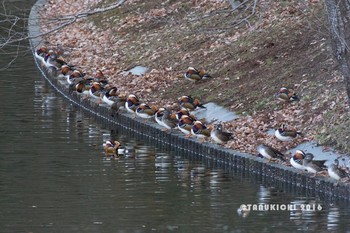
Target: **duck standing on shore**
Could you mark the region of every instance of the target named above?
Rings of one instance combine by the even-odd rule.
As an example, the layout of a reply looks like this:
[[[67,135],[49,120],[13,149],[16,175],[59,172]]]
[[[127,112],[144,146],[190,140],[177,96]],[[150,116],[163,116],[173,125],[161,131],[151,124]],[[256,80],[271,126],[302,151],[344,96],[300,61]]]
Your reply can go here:
[[[107,79],[104,75],[102,71],[99,69],[98,68],[93,78],[93,81],[98,82],[102,84],[102,86],[106,86],[108,84],[108,80]]]
[[[137,96],[133,94],[130,94],[127,98],[125,103],[125,107],[128,112],[135,114],[135,112],[139,105],[141,104]]]
[[[107,89],[103,96],[102,101],[109,105],[110,106],[114,104],[115,102],[116,97],[118,97],[118,91],[117,87],[112,87],[108,89]]]
[[[314,155],[310,153],[306,153],[304,158],[303,161],[303,165],[305,168],[309,173],[314,173],[314,174],[318,173],[322,171],[324,167],[324,162],[325,164],[326,160],[316,160],[318,161],[313,160],[314,156]]]
[[[75,69],[73,65],[71,65],[65,64],[61,66],[61,72],[58,76],[58,78],[63,78],[67,79],[72,74]]]
[[[119,109],[124,109],[125,107],[126,100],[127,98],[125,94],[123,93],[119,93],[118,96],[115,96],[112,101],[115,102],[110,106],[112,110],[117,111],[121,110]]]
[[[198,121],[195,121],[191,129],[191,134],[192,134],[201,139],[201,144],[206,138],[210,137],[210,133],[211,133],[209,128],[202,122],[197,120]]]
[[[258,153],[268,160],[269,161],[282,160],[280,161],[286,162],[285,155],[276,149],[270,146],[263,144],[259,144],[257,148]]]
[[[183,115],[178,122],[178,129],[182,132],[186,134],[186,137],[190,137],[191,135],[192,126],[194,125],[195,119],[187,115]]]
[[[210,135],[211,137],[214,141],[215,142],[219,144],[224,144],[230,140],[234,139],[233,138],[233,134],[232,133],[223,131],[223,129],[222,124],[219,124],[215,125],[213,130],[211,131]]]
[[[155,114],[158,110],[156,106],[149,106],[149,105],[145,103],[141,103],[136,109],[135,114],[136,112],[136,115],[142,118],[147,119],[153,118]]]
[[[101,97],[103,96],[103,90],[102,86],[100,82],[97,82],[93,81],[91,85],[91,87],[89,91],[89,96],[96,100],[98,100],[98,102],[101,102],[102,101]]]
[[[69,73],[65,75],[67,83],[71,85],[71,84],[75,84],[81,80],[83,79],[86,74],[82,71],[77,69],[75,69],[71,72],[67,72]]]
[[[44,65],[45,60],[44,62],[45,57],[48,52],[49,51],[47,47],[43,46],[40,47],[40,48],[36,50],[34,54],[35,54],[35,58],[39,60],[40,61],[40,65]]]
[[[83,93],[87,94],[89,92],[86,89],[86,87],[85,80],[81,80],[76,84],[74,85],[75,91],[80,94],[85,94]]]
[[[305,157],[305,152],[301,150],[296,150],[294,154],[292,156],[290,160],[291,165],[295,168],[297,169],[306,171],[306,169],[303,165],[303,160]]]
[[[330,177],[338,181],[338,180],[346,178],[349,178],[349,174],[347,174],[345,170],[339,167],[339,160],[337,159],[335,159],[333,163],[329,165],[327,170]]]
[[[56,71],[61,69],[62,65],[63,65],[67,64],[61,56],[60,56],[52,50],[48,50],[50,51],[45,55],[44,60],[44,64],[47,69],[52,68],[54,68]]]
[[[154,118],[155,116],[155,121],[161,126],[163,126],[162,119],[162,118],[164,114],[165,108],[161,107],[161,109],[160,107],[156,113],[155,112]]]
[[[173,115],[170,110],[166,109],[165,109],[162,116],[161,121],[162,125],[164,126],[166,130],[171,130],[177,126],[178,120],[177,121],[176,116],[173,112]]]

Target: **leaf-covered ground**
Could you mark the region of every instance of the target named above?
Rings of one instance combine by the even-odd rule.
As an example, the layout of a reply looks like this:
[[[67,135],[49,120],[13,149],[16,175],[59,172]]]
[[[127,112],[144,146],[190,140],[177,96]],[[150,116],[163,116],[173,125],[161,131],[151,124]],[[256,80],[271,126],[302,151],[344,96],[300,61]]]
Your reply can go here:
[[[350,152],[348,105],[344,81],[332,56],[323,1],[314,0],[276,1],[271,0],[249,1],[239,6],[234,10],[227,0],[205,0],[199,1],[177,0],[157,0],[151,1],[131,0],[126,2],[118,9],[83,19],[59,31],[44,37],[50,47],[59,44],[66,50],[65,56],[70,63],[82,68],[90,75],[100,68],[109,79],[112,86],[116,85],[121,92],[137,94],[142,101],[162,107],[176,108],[178,98],[183,95],[192,95],[204,102],[214,102],[241,114],[240,119],[224,123],[225,129],[235,134],[235,140],[230,141],[224,146],[256,154],[256,148],[259,143],[266,143],[282,150],[286,150],[305,140],[315,140],[326,146],[333,146],[344,152]],[[46,30],[56,25],[52,19],[107,5],[116,1],[106,0],[82,0],[66,1],[52,0],[42,9],[42,29]],[[304,135],[291,143],[279,142],[266,131],[277,127],[282,123],[302,131]],[[212,75],[212,79],[192,83],[183,78],[183,74],[189,66],[204,69]],[[299,94],[301,100],[294,104],[282,104],[276,100],[275,93],[283,86],[290,88]],[[129,75],[125,76],[125,71],[137,65],[150,67],[150,72],[141,77]]]

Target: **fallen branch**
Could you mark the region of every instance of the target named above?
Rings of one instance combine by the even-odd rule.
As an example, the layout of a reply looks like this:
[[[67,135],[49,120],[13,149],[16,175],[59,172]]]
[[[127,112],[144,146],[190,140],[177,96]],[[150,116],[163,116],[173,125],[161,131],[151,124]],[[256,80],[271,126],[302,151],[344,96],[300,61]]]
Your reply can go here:
[[[249,27],[251,27],[250,23],[248,19],[249,19],[256,14],[256,9],[258,1],[259,0],[254,0],[252,4],[251,5],[247,5],[245,9],[239,12],[235,21],[231,23],[230,22],[230,26],[221,28],[202,28],[199,32],[213,33],[217,33],[224,32],[233,28],[239,25],[244,22],[248,24]],[[244,1],[239,5],[232,10],[233,11],[242,6],[248,2],[248,0]],[[242,14],[250,9],[249,15],[238,18],[238,16]]]
[[[233,5],[231,1],[229,0],[230,6],[231,4],[231,9],[227,10],[223,10],[215,11],[198,18],[190,19],[189,22],[191,22],[191,23],[205,19],[216,16],[220,14],[226,13],[230,14],[235,11],[239,8],[246,4],[249,0],[246,0],[241,3],[238,5]],[[255,2],[258,0],[254,0]]]

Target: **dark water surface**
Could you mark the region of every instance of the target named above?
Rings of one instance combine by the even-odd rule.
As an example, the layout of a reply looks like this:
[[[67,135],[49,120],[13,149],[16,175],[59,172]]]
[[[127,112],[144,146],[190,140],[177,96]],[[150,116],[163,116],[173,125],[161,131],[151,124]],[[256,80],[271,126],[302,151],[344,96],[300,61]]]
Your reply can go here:
[[[9,69],[1,72],[0,100],[0,132],[0,232],[169,232],[292,232],[308,230],[322,232],[345,232],[350,230],[348,203],[325,203],[317,198],[303,193],[287,191],[282,187],[266,187],[253,176],[232,171],[228,172],[209,166],[201,161],[187,158],[186,154],[179,154],[163,151],[121,134],[117,129],[108,129],[93,120],[68,103],[48,86],[35,67],[32,56],[23,53]],[[296,210],[272,211],[251,211],[240,216],[237,211],[241,204],[257,204],[259,203],[302,204],[319,204],[323,210],[311,211]],[[134,151],[130,157],[122,157],[118,160],[110,160],[103,155],[102,143],[111,136]],[[8,60],[3,58],[0,65],[7,64]]]

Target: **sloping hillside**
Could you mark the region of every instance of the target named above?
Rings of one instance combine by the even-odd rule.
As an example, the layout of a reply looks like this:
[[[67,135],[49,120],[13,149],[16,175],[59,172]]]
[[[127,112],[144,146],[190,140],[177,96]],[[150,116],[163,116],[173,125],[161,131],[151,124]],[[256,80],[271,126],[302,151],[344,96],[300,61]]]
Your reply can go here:
[[[143,101],[161,106],[176,107],[177,98],[183,95],[191,95],[205,102],[214,102],[239,113],[242,117],[234,121],[224,123],[226,130],[234,132],[237,140],[231,141],[225,146],[256,154],[256,144],[264,142],[282,150],[286,150],[305,140],[316,140],[325,145],[332,145],[343,151],[350,152],[348,118],[345,112],[349,109],[342,76],[337,72],[337,66],[333,59],[328,42],[328,31],[322,1],[271,1],[247,1],[234,10],[228,1],[213,0],[193,1],[182,0],[154,1],[128,0],[118,9],[81,20],[45,38],[52,47],[59,44],[66,49],[67,61],[81,67],[89,74],[94,73],[97,68],[101,69],[114,85],[122,92],[137,94]],[[76,0],[69,4],[50,1],[43,12],[43,18],[50,18],[73,13],[96,6],[103,6],[113,1],[94,0],[86,1]],[[305,136],[291,143],[280,143],[266,131],[277,127],[282,123],[302,131]],[[184,79],[183,74],[189,66],[204,69],[211,74],[214,78],[193,83]],[[293,89],[302,99],[294,104],[283,104],[276,100],[275,93],[283,86]],[[125,71],[137,65],[147,66],[152,70],[143,77],[124,76]],[[43,28],[52,28],[55,24],[42,20]]]

